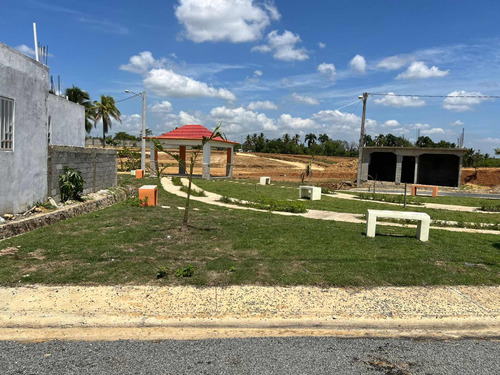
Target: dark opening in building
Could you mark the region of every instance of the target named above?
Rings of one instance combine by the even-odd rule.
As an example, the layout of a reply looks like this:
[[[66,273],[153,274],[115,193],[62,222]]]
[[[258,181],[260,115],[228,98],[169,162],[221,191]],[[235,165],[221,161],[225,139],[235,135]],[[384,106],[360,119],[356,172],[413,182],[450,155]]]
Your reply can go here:
[[[415,157],[413,156],[403,156],[402,164],[401,177],[401,182],[404,183],[413,183],[414,181],[415,167]]]
[[[370,156],[370,161],[368,173],[369,174],[368,179],[372,180],[385,181],[395,181],[396,166],[397,158],[395,154],[390,152],[373,152]]]
[[[417,183],[422,184],[445,186],[459,186],[459,180],[458,182],[460,159],[458,156],[454,155],[432,154],[423,154],[419,156],[418,169],[418,174]]]

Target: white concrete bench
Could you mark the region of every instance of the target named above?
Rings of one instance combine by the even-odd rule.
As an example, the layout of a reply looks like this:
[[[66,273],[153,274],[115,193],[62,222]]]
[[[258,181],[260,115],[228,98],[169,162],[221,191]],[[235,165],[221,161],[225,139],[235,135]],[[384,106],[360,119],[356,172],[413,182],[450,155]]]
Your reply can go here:
[[[367,231],[366,233],[367,237],[375,237],[376,223],[378,218],[404,219],[409,220],[418,220],[417,233],[416,237],[421,241],[428,241],[429,235],[430,221],[430,217],[428,214],[420,212],[391,211],[388,210],[367,210]]]
[[[307,198],[311,200],[320,200],[321,198],[321,187],[309,186],[300,186],[299,189],[299,199]]]
[[[271,181],[271,178],[266,176],[264,177],[260,177],[260,184],[263,185],[270,185]]]

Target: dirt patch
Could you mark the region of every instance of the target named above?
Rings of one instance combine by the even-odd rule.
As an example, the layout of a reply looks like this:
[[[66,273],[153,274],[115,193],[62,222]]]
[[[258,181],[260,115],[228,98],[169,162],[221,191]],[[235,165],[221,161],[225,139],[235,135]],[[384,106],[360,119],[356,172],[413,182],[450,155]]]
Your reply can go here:
[[[16,247],[9,247],[2,250],[0,250],[0,256],[13,255],[15,254],[20,250]]]

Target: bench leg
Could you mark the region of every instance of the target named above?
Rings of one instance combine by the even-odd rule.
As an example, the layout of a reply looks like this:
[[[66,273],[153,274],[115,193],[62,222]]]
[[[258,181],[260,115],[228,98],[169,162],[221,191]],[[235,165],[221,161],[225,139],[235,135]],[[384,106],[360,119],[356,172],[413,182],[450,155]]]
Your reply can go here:
[[[423,220],[418,222],[417,229],[417,237],[420,241],[424,242],[428,241],[429,237],[429,235],[430,221],[426,220]]]
[[[376,216],[368,214],[367,215],[367,227],[366,236],[369,237],[375,237],[376,227]]]
[[[437,197],[438,195],[438,189],[436,189],[434,188],[432,192],[432,197]]]
[[[412,186],[411,189],[411,194],[412,196],[416,196],[417,195],[416,192],[417,188],[414,186]]]

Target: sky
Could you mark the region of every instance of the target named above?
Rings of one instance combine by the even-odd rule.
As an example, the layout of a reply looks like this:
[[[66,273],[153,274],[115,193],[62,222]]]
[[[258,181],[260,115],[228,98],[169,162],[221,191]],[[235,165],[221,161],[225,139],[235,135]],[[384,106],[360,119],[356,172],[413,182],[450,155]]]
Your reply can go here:
[[[93,100],[105,95],[113,95],[122,114],[122,123],[113,123],[111,133],[123,131],[139,136],[141,125],[142,100],[124,92],[147,93],[147,126],[156,136],[186,124],[202,124],[211,130],[220,122],[228,139],[240,142],[249,134],[263,132],[269,139],[288,134],[326,133],[331,138],[358,142],[363,104],[357,97],[363,93],[404,95],[400,96],[370,95],[367,102],[366,127],[369,135],[393,133],[414,141],[418,132],[434,139],[455,142],[465,128],[465,146],[492,154],[500,144],[499,119],[500,99],[452,97],[445,96],[500,96],[500,1],[438,1],[360,0],[356,1],[284,0],[113,0],[109,1],[19,0],[3,1],[0,19],[0,41],[29,55],[34,56],[32,23],[37,22],[38,40],[49,48],[48,64],[55,80],[60,76],[63,89],[75,85],[89,92]],[[100,124],[91,134],[100,135]]]

